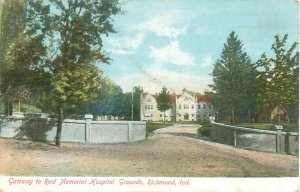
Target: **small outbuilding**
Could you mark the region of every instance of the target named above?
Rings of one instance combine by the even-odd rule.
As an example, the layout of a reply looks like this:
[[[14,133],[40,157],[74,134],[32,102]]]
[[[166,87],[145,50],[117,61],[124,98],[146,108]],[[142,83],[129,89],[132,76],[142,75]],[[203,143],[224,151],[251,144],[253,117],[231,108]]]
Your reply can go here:
[[[287,111],[283,106],[279,104],[280,105],[275,106],[271,112],[271,118],[269,118],[273,121],[275,121],[279,123],[282,122],[289,122],[289,119]]]

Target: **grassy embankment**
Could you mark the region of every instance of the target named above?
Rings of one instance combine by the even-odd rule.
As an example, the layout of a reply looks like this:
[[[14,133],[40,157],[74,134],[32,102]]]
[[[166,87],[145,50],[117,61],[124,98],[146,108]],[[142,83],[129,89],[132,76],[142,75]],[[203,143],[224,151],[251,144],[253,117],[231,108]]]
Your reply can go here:
[[[153,131],[156,131],[154,130],[162,128],[166,127],[171,126],[174,124],[171,122],[148,122],[150,121],[146,122],[146,137],[148,137],[152,135],[153,135]]]
[[[275,130],[275,124],[271,123],[240,123],[235,126],[237,126],[244,127],[256,129],[271,130]],[[283,131],[290,132],[297,132],[299,131],[299,127],[297,123],[284,123],[280,124],[283,126]]]
[[[269,123],[238,123],[238,124],[234,126],[236,126],[249,128],[267,130],[275,130],[275,124]],[[284,123],[282,124],[283,128],[283,131],[288,132],[299,132],[299,128],[298,124],[294,123]],[[209,131],[210,127],[209,123],[203,123],[201,127],[199,127],[198,132],[201,135],[209,137]]]

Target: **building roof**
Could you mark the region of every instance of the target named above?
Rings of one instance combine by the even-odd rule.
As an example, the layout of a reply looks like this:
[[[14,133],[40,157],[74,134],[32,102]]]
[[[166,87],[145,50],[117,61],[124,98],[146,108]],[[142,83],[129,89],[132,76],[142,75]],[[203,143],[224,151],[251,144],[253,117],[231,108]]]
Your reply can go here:
[[[197,102],[204,101],[211,102],[213,98],[211,97],[213,96],[207,95],[196,95]]]
[[[203,101],[210,102],[213,100],[212,96],[208,95],[202,95],[198,94],[200,95],[195,95],[197,102]],[[171,97],[171,101],[174,102],[176,102],[176,98],[177,99],[183,95],[179,95],[173,94],[169,97]],[[157,94],[153,95],[155,94],[150,94],[146,92],[147,93],[142,93],[142,98],[146,97],[146,95],[150,95],[156,99],[157,99],[158,95]]]

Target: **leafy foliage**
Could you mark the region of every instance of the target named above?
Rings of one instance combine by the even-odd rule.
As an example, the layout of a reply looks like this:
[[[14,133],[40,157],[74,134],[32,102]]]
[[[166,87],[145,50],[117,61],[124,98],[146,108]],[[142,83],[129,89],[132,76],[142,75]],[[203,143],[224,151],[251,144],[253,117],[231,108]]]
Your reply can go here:
[[[102,86],[101,80],[102,72],[93,65],[96,63],[109,63],[109,58],[102,48],[102,35],[107,35],[114,32],[111,16],[121,12],[117,1],[89,1],[77,0],[67,1],[53,0],[46,2],[38,0],[28,2],[28,12],[27,21],[28,33],[33,37],[37,36],[42,31],[45,35],[44,40],[49,48],[47,50],[47,54],[38,55],[45,60],[40,66],[44,71],[49,74],[49,85],[42,91],[39,104],[44,105],[49,109],[54,111],[61,107],[71,111],[80,103],[86,102],[97,97]]]
[[[82,0],[67,0],[69,1],[53,0],[46,1],[38,0],[31,0],[27,4],[26,30],[31,38],[37,37],[43,33],[43,38],[44,46],[48,48],[45,54],[38,54],[42,60],[39,64],[38,68],[48,75],[48,84],[39,91],[39,102],[40,106],[58,112],[58,124],[56,145],[60,146],[60,138],[62,121],[64,112],[69,112],[74,110],[81,104],[98,98],[102,84],[102,72],[94,65],[100,63],[109,63],[110,59],[108,55],[102,49],[102,36],[115,32],[112,23],[112,16],[122,12],[117,0],[107,1],[109,0],[92,0],[88,1]]]
[[[0,95],[2,95],[5,106],[5,114],[11,115],[13,110],[12,103],[14,102],[27,101],[38,88],[45,83],[44,81],[45,74],[40,70],[37,67],[41,61],[40,55],[44,54],[45,50],[44,46],[42,44],[43,34],[39,34],[33,37],[29,36],[26,30],[26,16],[27,12],[26,5],[27,1],[23,0],[12,0],[10,1],[5,1],[2,5],[1,10],[1,16],[0,50]]]
[[[132,116],[132,98],[133,100],[133,120],[140,120],[139,114],[140,112],[140,95],[143,91],[142,87],[133,87],[133,96],[131,92],[124,93],[121,87],[112,82],[112,81],[108,79],[104,81],[104,82],[99,95],[97,99],[88,103],[84,103],[74,112],[78,114],[82,114],[93,113],[94,117],[101,116],[108,116],[109,119],[111,115],[112,116],[119,117],[123,119],[131,120]]]
[[[115,116],[129,118],[130,114],[130,108],[131,96],[129,95],[124,94],[121,88],[110,80],[105,80],[98,96],[95,100],[90,102],[87,104],[83,104],[76,112],[77,114],[81,114],[92,113],[96,118],[98,115],[103,116]]]
[[[289,111],[291,118],[293,115],[291,114],[298,114],[298,107],[299,97],[298,93],[299,83],[299,53],[296,49],[297,43],[293,43],[291,47],[287,49],[286,46],[288,36],[287,34],[281,39],[277,34],[275,37],[275,41],[272,45],[272,49],[275,54],[275,58],[269,58],[264,52],[261,57],[257,62],[257,70],[256,101],[258,108],[259,112],[263,113],[273,108],[277,105],[281,105]]]

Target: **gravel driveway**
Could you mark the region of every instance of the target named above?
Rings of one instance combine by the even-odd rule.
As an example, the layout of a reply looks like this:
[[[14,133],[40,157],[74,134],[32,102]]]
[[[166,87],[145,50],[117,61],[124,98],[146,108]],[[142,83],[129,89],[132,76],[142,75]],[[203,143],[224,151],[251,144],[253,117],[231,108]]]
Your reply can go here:
[[[44,143],[6,139],[0,139],[0,175],[22,175],[45,176],[187,176],[191,177],[214,176],[246,177],[271,176],[298,176],[298,157],[289,155],[261,152],[240,149],[229,146],[195,138],[198,126],[192,125],[176,125],[171,127],[156,130],[154,136],[143,141],[131,143],[115,144],[101,144],[63,143],[61,148],[56,148],[55,146]]]
[[[181,136],[185,136],[193,138],[197,137],[197,130],[199,127],[199,125],[197,124],[174,124],[174,126],[172,126],[155,130],[154,133],[154,134],[151,138],[151,139],[155,138],[164,137]]]

